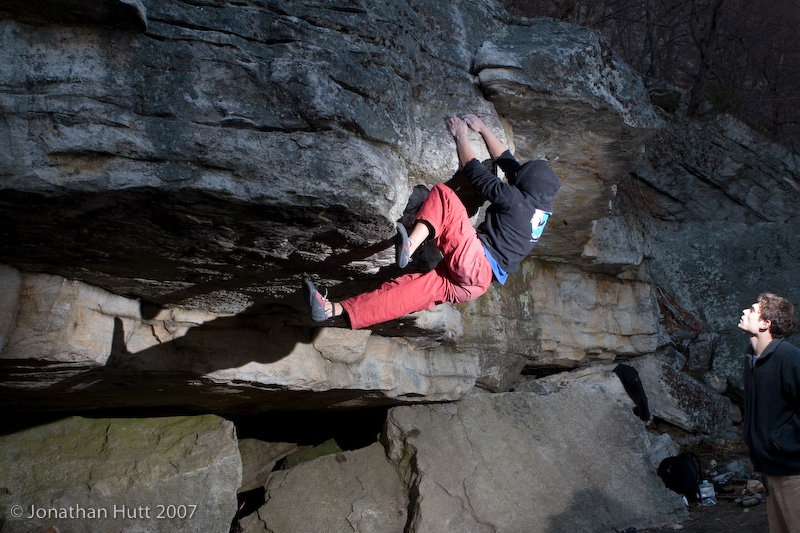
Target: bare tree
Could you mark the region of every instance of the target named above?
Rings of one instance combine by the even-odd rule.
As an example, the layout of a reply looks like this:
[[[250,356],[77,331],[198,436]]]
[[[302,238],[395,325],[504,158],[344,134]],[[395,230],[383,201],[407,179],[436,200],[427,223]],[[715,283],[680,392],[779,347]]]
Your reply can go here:
[[[690,115],[698,115],[702,104],[706,101],[706,92],[711,76],[719,38],[721,22],[725,0],[715,0],[709,5],[701,6],[700,0],[692,0],[692,8],[689,23],[690,31],[698,50],[699,60],[695,81],[690,92],[690,99],[688,107]],[[711,13],[703,13],[709,9]]]

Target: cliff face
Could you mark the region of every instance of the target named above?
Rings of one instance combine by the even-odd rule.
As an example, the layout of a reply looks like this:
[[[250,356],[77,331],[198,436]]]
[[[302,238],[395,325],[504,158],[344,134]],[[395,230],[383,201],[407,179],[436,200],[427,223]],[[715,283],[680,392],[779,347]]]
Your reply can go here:
[[[369,492],[392,494],[374,506],[343,490],[332,513],[351,525],[386,512],[410,531],[447,530],[443,516],[499,531],[546,523],[561,531],[599,522],[615,530],[676,520],[684,509],[654,476],[657,459],[673,450],[644,428],[611,370],[620,361],[636,366],[652,399],[652,415],[687,433],[728,437],[739,413],[722,391],[736,397],[742,336],[735,330],[740,311],[766,289],[800,301],[796,284],[798,165],[796,157],[726,117],[702,124],[680,122],[652,105],[642,81],[592,31],[547,20],[514,20],[490,0],[349,2],[80,1],[34,3],[0,0],[0,110],[0,396],[14,413],[79,413],[100,408],[206,412],[227,417],[305,411],[357,413],[359,408],[396,406],[382,424],[387,456],[369,448],[298,470],[265,487],[269,509],[250,530],[262,530],[277,515],[310,520],[319,507],[291,507],[320,473],[372,485],[361,462],[390,462],[403,479]],[[455,146],[444,125],[450,116],[466,111],[480,115],[521,160],[546,158],[563,183],[543,238],[519,272],[475,301],[454,306],[446,304],[361,331],[349,331],[342,320],[312,324],[300,296],[300,281],[308,276],[337,300],[370,289],[398,274],[390,244],[396,220],[410,221],[432,184],[449,183],[480,221],[480,204],[458,176]],[[512,504],[556,453],[578,478],[536,496],[554,500],[539,507]],[[242,469],[227,451],[208,460],[225,471],[216,523],[227,524],[237,511],[231,500]],[[444,463],[438,428],[452,425],[452,465]],[[595,476],[584,477],[586,464],[600,464],[596,447],[616,450]],[[428,269],[438,260],[434,250],[424,249],[409,268]],[[115,420],[90,424],[99,450]],[[27,466],[11,463],[0,467],[22,487]],[[75,433],[78,421],[46,427],[47,434]],[[488,420],[510,436],[500,448]],[[76,447],[65,440],[53,454],[73,454]],[[62,488],[57,486],[18,489],[35,495]],[[26,442],[11,436],[7,446],[24,451]],[[489,157],[477,135],[472,143],[481,158]],[[81,475],[70,477],[71,486],[92,486]],[[508,486],[506,492],[476,490],[487,484]],[[513,473],[486,465],[521,464]],[[615,437],[624,433],[627,448],[620,454]],[[584,506],[587,494],[604,505]],[[576,409],[576,398],[597,410]],[[98,504],[91,488],[84,505]],[[606,483],[609,471],[626,475]]]
[[[3,123],[3,262],[20,272],[42,272],[102,288],[110,294],[53,278],[9,272],[9,306],[22,318],[6,326],[4,357],[19,386],[48,380],[48,368],[71,376],[69,388],[60,373],[52,392],[73,390],[85,379],[92,383],[77,404],[142,402],[119,397],[101,376],[124,374],[138,385],[179,390],[188,383],[226,383],[239,390],[232,396],[265,409],[290,405],[285,395],[269,396],[261,386],[305,392],[354,389],[354,393],[315,403],[336,404],[373,389],[391,397],[458,398],[485,373],[500,375],[482,381],[500,389],[518,379],[520,368],[532,364],[571,367],[591,353],[605,359],[653,351],[657,323],[646,285],[584,278],[586,268],[602,270],[606,263],[586,251],[598,221],[607,214],[616,183],[631,170],[658,121],[640,82],[592,32],[542,20],[515,26],[495,3],[366,5],[310,5],[275,3],[247,6],[215,2],[192,5],[181,2],[127,3],[93,16],[90,7],[36,9],[8,1],[3,37],[11,59],[4,64]],[[306,274],[340,298],[365,290],[396,274],[388,246],[396,218],[412,216],[426,185],[450,180],[457,168],[454,145],[444,127],[447,117],[466,111],[480,114],[522,159],[547,158],[564,182],[546,236],[536,253],[554,267],[533,261],[511,286],[474,305],[465,326],[459,311],[445,308],[375,329],[375,334],[408,336],[414,345],[354,335],[357,357],[342,364],[329,348],[314,345],[297,288]],[[607,312],[596,338],[568,333],[574,323],[539,324],[537,307],[561,298],[550,290],[563,271],[575,290],[600,284],[597,308]],[[398,385],[390,370],[373,368],[378,351],[394,360],[408,352],[412,367],[435,382],[437,359],[445,360],[445,385]],[[511,368],[482,370],[475,362],[497,331],[512,330],[496,360],[510,359]],[[174,392],[154,401],[207,408],[202,401]],[[487,324],[479,317],[498,304],[508,325]],[[471,349],[457,354],[438,343],[463,339]],[[36,333],[44,320],[51,329],[47,342]],[[35,371],[22,362],[31,358],[47,362]],[[60,403],[55,394],[32,402]],[[368,352],[369,369],[356,367]],[[156,375],[140,384],[135,375]],[[480,157],[489,155],[476,137]],[[455,183],[468,202],[469,189]]]

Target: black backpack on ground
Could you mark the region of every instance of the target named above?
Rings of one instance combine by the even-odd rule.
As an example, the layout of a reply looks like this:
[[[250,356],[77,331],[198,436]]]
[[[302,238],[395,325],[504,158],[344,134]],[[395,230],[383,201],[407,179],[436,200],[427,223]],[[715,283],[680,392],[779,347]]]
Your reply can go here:
[[[689,502],[696,502],[700,500],[700,493],[699,486],[701,482],[699,461],[696,455],[691,452],[683,452],[675,456],[665,458],[660,464],[657,471],[658,476],[662,479],[666,487],[673,491],[686,497]]]

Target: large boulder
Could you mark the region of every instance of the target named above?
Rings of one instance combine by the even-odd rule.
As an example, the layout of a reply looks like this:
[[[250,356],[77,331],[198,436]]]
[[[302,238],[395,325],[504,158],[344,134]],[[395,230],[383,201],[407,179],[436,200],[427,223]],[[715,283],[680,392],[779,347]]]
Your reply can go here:
[[[14,431],[15,427],[8,427],[0,439],[0,479],[4,489],[0,493],[0,529],[9,533],[25,533],[53,528],[59,531],[80,531],[88,533],[197,531],[227,533],[237,508],[236,492],[241,483],[242,469],[233,423],[212,415],[192,417],[168,417],[144,419],[117,419],[72,417]]]
[[[455,170],[455,152],[444,128],[444,118],[464,108],[491,114],[468,74],[473,46],[467,36],[489,38],[504,28],[502,7],[492,2],[462,2],[445,7],[403,2],[382,3],[351,10],[320,4],[266,2],[255,9],[232,2],[195,6],[176,1],[145,1],[149,31],[143,33],[68,21],[49,26],[30,25],[11,18],[0,21],[0,41],[8,55],[0,68],[0,79],[9,90],[0,94],[3,210],[13,216],[3,220],[4,261],[27,270],[46,270],[160,303],[194,303],[208,310],[222,301],[260,302],[285,295],[305,270],[318,270],[335,282],[386,266],[387,260],[358,251],[389,237],[409,198],[411,180],[441,181]],[[451,20],[462,20],[460,38],[452,40]],[[47,98],[27,98],[46,86]]]
[[[679,521],[686,513],[679,496],[665,488],[649,455],[655,446],[642,421],[633,415],[632,404],[616,376],[607,372],[590,374],[553,390],[476,395],[451,404],[398,407],[391,410],[386,429],[391,459],[399,466],[411,488],[410,527],[416,533],[451,531],[490,532],[538,532],[617,531],[630,527],[648,527]]]
[[[397,472],[387,459],[383,446],[376,443],[364,449],[325,456],[270,475],[266,488],[266,502],[257,512],[242,520],[243,533],[304,533],[322,531],[329,533],[384,533],[404,531],[407,516],[408,496]]]
[[[75,0],[62,9],[38,10],[7,0],[15,16],[0,21],[0,39],[10,58],[0,68],[0,79],[9,90],[0,94],[0,144],[9,149],[0,155],[1,261],[24,273],[43,272],[58,277],[30,277],[7,297],[13,314],[19,294],[21,327],[0,323],[14,343],[0,348],[0,361],[15,379],[5,390],[29,408],[178,405],[227,413],[248,409],[360,406],[389,401],[457,400],[477,382],[497,390],[506,390],[525,368],[570,368],[598,359],[647,353],[652,347],[652,315],[644,286],[603,276],[609,239],[598,243],[597,221],[605,217],[617,183],[633,167],[658,121],[640,79],[612,53],[596,32],[552,21],[513,22],[495,1],[457,2],[442,6],[416,1],[391,1],[342,10],[335,6],[267,2],[254,9],[224,2],[194,7],[178,1],[122,3],[146,11],[146,33],[94,18],[89,26],[73,20],[92,5]],[[535,254],[558,262],[550,269],[524,265],[525,276],[472,306],[446,306],[371,328],[373,336],[329,330],[314,332],[299,291],[301,277],[312,277],[337,300],[363,291],[400,272],[392,266],[391,238],[396,218],[414,216],[413,192],[447,180],[467,200],[472,193],[451,179],[457,167],[454,145],[444,126],[446,117],[465,110],[479,114],[521,159],[547,158],[564,183],[549,228]],[[588,325],[590,296],[565,310],[553,300],[584,289],[604,291],[595,299],[604,319]],[[497,354],[496,362],[476,364],[485,349]],[[489,156],[479,136],[472,134],[479,158]],[[46,25],[29,23],[46,11],[51,14]],[[577,285],[563,289],[557,279],[570,277]],[[125,8],[109,0],[97,9]],[[47,86],[47,98],[27,97]],[[415,260],[411,268],[430,268],[431,264]],[[29,392],[48,384],[48,395]],[[583,265],[600,274],[581,274]]]

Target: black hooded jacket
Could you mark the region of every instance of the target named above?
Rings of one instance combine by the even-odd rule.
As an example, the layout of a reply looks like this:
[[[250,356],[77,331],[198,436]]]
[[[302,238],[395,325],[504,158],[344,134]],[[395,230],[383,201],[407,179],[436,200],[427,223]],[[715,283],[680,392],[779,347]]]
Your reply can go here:
[[[549,216],[552,212],[552,200],[560,186],[560,182],[550,167],[543,161],[537,160],[520,165],[507,149],[496,161],[507,177],[508,183],[504,182],[485,168],[476,158],[465,164],[464,171],[467,178],[491,204],[486,213],[485,221],[477,228],[479,238],[501,267],[508,273],[518,272],[521,261],[533,250]]]
[[[751,347],[746,357],[743,372],[743,379],[745,398],[743,429],[744,439],[748,446],[754,469],[768,475],[800,475],[800,349],[783,339],[779,338],[773,340],[759,357],[755,358]]]

